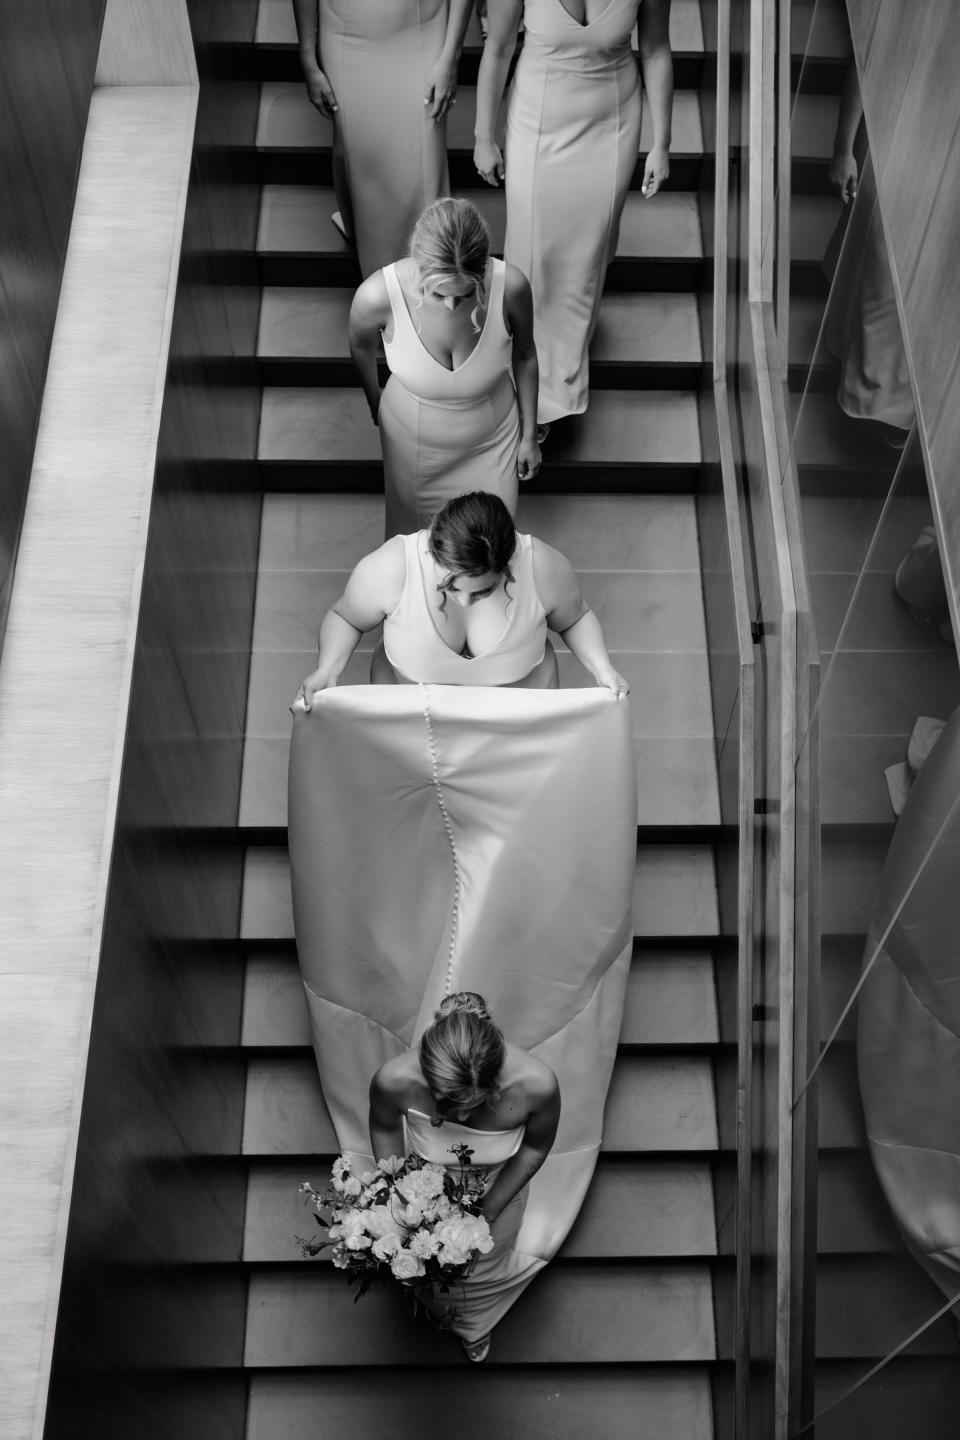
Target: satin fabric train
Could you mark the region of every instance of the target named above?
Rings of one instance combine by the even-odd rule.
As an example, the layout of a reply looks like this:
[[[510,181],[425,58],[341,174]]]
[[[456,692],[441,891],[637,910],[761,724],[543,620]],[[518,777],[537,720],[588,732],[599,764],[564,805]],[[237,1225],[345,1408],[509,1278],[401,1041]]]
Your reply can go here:
[[[960,1295],[960,983],[956,972],[960,924],[960,709],[956,710],[926,760],[907,797],[886,860],[865,950],[864,969],[870,968],[858,1000],[857,1052],[860,1087],[872,1160],[885,1193],[909,1248],[947,1296]]]
[[[488,1286],[484,1306],[472,1308],[467,1338],[488,1329],[562,1243],[584,1199],[600,1146],[604,1104],[616,1050],[631,952],[636,806],[629,707],[602,690],[535,691],[469,687],[344,687],[319,694],[310,713],[294,716],[290,761],[289,837],[297,946],[323,1092],[340,1147],[368,1158],[368,1085],[383,1061],[416,1044],[443,994],[454,988],[480,991],[510,1039],[551,1065],[559,1077],[563,1109],[555,1148],[526,1191],[522,1220],[509,1249],[501,1250],[497,1283]]]

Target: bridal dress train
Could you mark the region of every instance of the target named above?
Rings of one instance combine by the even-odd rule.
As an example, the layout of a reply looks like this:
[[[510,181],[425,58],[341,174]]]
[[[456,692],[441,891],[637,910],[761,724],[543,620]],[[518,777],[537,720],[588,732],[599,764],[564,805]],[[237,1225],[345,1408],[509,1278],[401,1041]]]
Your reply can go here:
[[[588,349],[596,323],[607,264],[616,252],[621,214],[638,158],[641,118],[641,87],[631,39],[637,16],[638,0],[613,0],[590,25],[575,21],[560,0],[524,0],[525,35],[508,103],[505,159],[507,224],[504,257],[529,277],[534,301],[534,331],[540,369],[539,418],[543,423],[585,410],[588,398]]]
[[[956,710],[925,761],[906,799],[885,863],[877,905],[868,936],[864,964],[870,968],[859,996],[857,1046],[859,1079],[871,1156],[885,1194],[909,1248],[948,1297],[960,1294],[960,987],[956,978],[960,910],[956,878],[960,869],[960,709]]]
[[[341,687],[319,693],[310,713],[295,712],[290,757],[289,837],[297,946],[323,1093],[340,1146],[369,1162],[368,1093],[370,1078],[386,1060],[415,1046],[444,994],[464,988],[482,993],[508,1038],[552,1067],[559,1078],[563,1110],[555,1146],[539,1172],[495,1223],[496,1246],[465,1283],[453,1329],[468,1342],[488,1332],[562,1243],[582,1204],[600,1148],[604,1104],[616,1051],[631,950],[636,807],[629,706],[600,689],[545,691],[450,686]],[[407,1140],[427,1158],[453,1164],[448,1148],[465,1138],[476,1152],[474,1164],[495,1171],[519,1146],[523,1131],[483,1132],[448,1121],[438,1129],[413,1110],[406,1115]]]
[[[446,146],[446,120],[432,121],[424,104],[427,78],[443,47],[447,23],[448,0],[319,0],[321,60],[338,101],[336,126],[345,161],[359,265],[364,278],[406,252],[415,221],[426,206],[449,192]]]

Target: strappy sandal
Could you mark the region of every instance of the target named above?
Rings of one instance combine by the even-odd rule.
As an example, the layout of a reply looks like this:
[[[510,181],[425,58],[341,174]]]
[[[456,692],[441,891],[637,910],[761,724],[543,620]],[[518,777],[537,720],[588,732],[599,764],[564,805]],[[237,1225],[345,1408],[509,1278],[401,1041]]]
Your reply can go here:
[[[474,1342],[462,1341],[463,1350],[468,1361],[475,1363],[482,1363],[488,1356],[492,1341],[492,1332]]]

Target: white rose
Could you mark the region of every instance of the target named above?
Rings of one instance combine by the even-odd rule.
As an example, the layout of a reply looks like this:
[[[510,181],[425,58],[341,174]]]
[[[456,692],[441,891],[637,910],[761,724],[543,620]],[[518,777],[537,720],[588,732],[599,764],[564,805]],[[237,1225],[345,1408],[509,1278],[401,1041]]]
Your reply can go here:
[[[404,1235],[404,1228],[391,1213],[388,1206],[378,1205],[371,1208],[364,1217],[364,1227],[368,1233],[376,1239],[389,1235],[394,1235],[401,1241]]]
[[[446,1244],[438,1251],[437,1258],[441,1264],[458,1266],[465,1265],[471,1256],[468,1251],[458,1246]]]
[[[401,1250],[401,1242],[399,1236],[394,1233],[387,1233],[375,1240],[372,1246],[372,1253],[378,1260],[385,1261],[389,1260]]]
[[[423,1261],[408,1250],[401,1249],[393,1257],[390,1263],[391,1272],[399,1280],[411,1280],[425,1275],[425,1267]]]

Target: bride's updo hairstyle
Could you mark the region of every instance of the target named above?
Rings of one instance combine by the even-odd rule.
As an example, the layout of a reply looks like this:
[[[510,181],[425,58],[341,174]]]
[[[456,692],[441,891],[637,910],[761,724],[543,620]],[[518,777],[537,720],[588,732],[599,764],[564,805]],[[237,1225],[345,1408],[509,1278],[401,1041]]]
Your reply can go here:
[[[485,492],[473,492],[453,498],[433,518],[428,537],[428,548],[437,565],[450,572],[448,578],[440,587],[445,593],[459,576],[475,577],[491,573],[505,576],[508,583],[514,580],[510,565],[516,545],[516,532],[513,520],[503,501],[498,496]],[[441,611],[445,606],[447,596],[444,592]]]
[[[474,330],[480,331],[479,312],[485,301],[485,276],[490,250],[490,236],[485,222],[477,209],[470,201],[460,198],[441,198],[429,205],[419,217],[410,240],[410,255],[418,267],[421,296],[441,282],[455,280],[473,288],[475,303],[471,318]]]
[[[435,1013],[433,1022],[422,1035],[419,1046],[419,1061],[423,1075],[434,1098],[437,1118],[433,1123],[438,1125],[451,1114],[468,1110],[496,1095],[505,1056],[505,1041],[502,1033],[493,1020],[484,999],[474,992],[459,992],[446,996]]]

